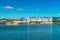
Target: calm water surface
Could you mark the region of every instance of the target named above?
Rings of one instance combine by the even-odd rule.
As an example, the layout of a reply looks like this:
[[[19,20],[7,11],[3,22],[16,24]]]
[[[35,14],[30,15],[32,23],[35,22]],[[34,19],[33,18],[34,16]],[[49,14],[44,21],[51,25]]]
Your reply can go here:
[[[14,25],[10,25],[0,24],[0,40],[60,40],[60,25],[56,24],[24,24]]]

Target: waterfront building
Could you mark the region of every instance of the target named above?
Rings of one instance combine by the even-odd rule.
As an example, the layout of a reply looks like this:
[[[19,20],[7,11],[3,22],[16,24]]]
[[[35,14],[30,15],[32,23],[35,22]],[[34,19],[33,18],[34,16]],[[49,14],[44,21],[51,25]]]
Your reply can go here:
[[[27,23],[27,20],[23,20],[22,23]]]
[[[22,23],[22,21],[18,20],[14,20],[11,22],[16,23]]]
[[[27,19],[27,23],[54,23],[52,21],[52,17],[28,17]]]
[[[23,23],[27,23],[27,21],[25,20],[14,20],[11,22],[20,24]]]
[[[0,23],[6,23],[7,21],[8,20],[4,20],[0,19]]]

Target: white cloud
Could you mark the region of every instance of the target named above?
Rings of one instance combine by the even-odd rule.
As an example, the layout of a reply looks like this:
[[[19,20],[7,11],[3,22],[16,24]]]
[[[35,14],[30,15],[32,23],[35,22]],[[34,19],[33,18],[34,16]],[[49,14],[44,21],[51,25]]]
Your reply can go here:
[[[11,6],[5,6],[1,8],[8,9],[13,9],[13,7]]]
[[[22,11],[24,9],[18,8],[17,9],[17,10],[21,10]]]

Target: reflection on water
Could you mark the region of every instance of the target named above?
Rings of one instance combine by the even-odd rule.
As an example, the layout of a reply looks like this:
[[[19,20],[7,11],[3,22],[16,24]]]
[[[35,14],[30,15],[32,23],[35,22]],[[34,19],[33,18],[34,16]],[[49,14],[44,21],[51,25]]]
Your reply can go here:
[[[8,25],[0,24],[0,40],[57,40],[58,39],[59,40],[60,38],[55,38],[58,37],[60,28],[58,25],[54,24],[21,24],[17,25],[13,26],[15,25],[9,25],[11,26]],[[57,33],[56,34],[56,32],[57,32]],[[60,36],[59,35],[59,37],[60,37]]]
[[[59,26],[60,26],[60,24],[56,24]]]

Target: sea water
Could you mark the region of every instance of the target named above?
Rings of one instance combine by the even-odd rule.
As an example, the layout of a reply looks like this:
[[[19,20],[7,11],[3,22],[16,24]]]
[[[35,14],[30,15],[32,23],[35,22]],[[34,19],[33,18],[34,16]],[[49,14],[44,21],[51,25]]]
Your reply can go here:
[[[0,24],[0,40],[60,40],[60,25],[56,24],[26,24],[12,25]]]

